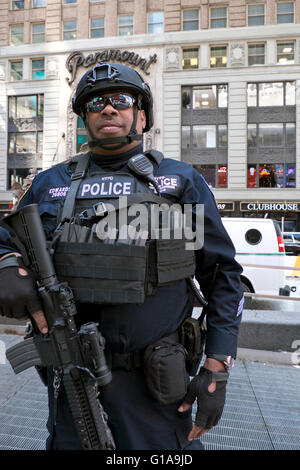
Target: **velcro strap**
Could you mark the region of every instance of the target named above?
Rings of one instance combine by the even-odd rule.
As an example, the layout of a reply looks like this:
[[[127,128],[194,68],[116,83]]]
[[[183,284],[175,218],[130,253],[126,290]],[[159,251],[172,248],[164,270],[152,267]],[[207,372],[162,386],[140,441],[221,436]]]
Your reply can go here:
[[[20,267],[22,264],[21,260],[18,259],[21,257],[12,256],[10,256],[0,261],[0,269],[3,269],[7,267]]]

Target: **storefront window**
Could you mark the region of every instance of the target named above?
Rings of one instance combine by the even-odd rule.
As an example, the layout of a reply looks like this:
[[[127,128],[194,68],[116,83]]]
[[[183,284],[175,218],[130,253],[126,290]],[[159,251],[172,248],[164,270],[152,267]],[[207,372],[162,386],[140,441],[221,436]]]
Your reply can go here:
[[[256,166],[254,165],[248,165],[248,182],[247,187],[250,188],[255,188],[256,186]]]
[[[295,188],[296,186],[296,165],[294,164],[286,164],[285,167],[285,171],[286,187],[290,187]]]
[[[212,187],[216,187],[216,166],[214,165],[193,165],[193,166],[204,178],[207,184]]]
[[[273,188],[294,187],[296,186],[295,181],[295,164],[290,164],[276,163],[274,164],[254,164],[248,165],[247,185],[248,188]]]
[[[218,167],[217,178],[217,183],[219,188],[227,188],[227,166],[225,165],[223,165]]]
[[[227,164],[221,165],[206,165],[198,164],[193,166],[204,178],[207,183],[210,187],[227,188]]]

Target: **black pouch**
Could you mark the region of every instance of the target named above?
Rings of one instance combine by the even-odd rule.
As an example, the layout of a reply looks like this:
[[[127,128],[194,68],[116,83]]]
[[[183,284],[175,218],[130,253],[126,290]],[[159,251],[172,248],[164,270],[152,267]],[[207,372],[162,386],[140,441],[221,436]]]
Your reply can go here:
[[[186,370],[185,364],[187,352],[183,346],[178,341],[178,335],[176,334],[163,338],[148,346],[144,352],[144,368],[146,383],[151,394],[160,404],[167,405],[183,399],[186,394],[189,380]]]
[[[187,352],[186,367],[187,372],[191,376],[195,376],[197,373],[202,359],[206,338],[206,332],[205,328],[201,325],[197,319],[191,317],[187,317],[181,325],[179,330],[180,342],[183,345]]]

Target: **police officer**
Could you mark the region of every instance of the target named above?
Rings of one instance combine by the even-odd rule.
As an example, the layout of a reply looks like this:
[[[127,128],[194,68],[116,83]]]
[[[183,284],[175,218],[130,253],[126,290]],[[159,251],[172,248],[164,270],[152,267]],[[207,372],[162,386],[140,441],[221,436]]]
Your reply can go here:
[[[112,369],[113,381],[102,391],[101,398],[118,449],[203,449],[199,437],[218,423],[224,406],[228,373],[237,352],[237,339],[243,300],[240,282],[241,268],[234,259],[234,248],[223,226],[212,194],[203,178],[190,165],[163,157],[159,152],[148,152],[147,158],[153,168],[152,185],[139,176],[129,164],[135,157],[143,155],[142,141],[144,133],[153,126],[153,100],[149,86],[136,71],[129,67],[114,63],[100,63],[84,74],[77,87],[73,102],[73,111],[82,118],[86,126],[90,151],[83,155],[78,155],[69,162],[64,162],[38,174],[20,201],[19,207],[37,202],[47,239],[51,241],[58,225],[71,220],[83,224],[93,235],[95,216],[104,215],[109,202],[116,203],[122,195],[134,201],[142,199],[148,207],[163,195],[163,200],[181,204],[204,204],[204,246],[193,253],[193,259],[177,245],[156,243],[155,254],[149,250],[143,273],[136,276],[129,269],[137,263],[135,256],[124,265],[124,259],[118,257],[118,243],[105,243],[115,272],[109,280],[103,272],[96,280],[91,274],[92,265],[98,258],[101,267],[105,261],[96,251],[91,258],[81,258],[74,243],[74,253],[67,256],[59,242],[55,247],[54,261],[59,279],[70,283],[77,301],[78,313],[75,318],[78,325],[90,321],[96,321],[106,341],[106,355]],[[199,373],[188,383],[184,395],[174,401],[162,403],[151,392],[143,355],[149,346],[175,334],[185,320],[191,316],[194,303],[194,293],[188,280],[194,273],[208,302],[205,308],[207,321],[206,360]],[[24,266],[9,266],[10,257],[21,257],[7,232],[0,228],[0,308],[3,315],[18,318],[31,317],[43,333],[47,332],[47,325],[31,272]],[[63,387],[59,391],[56,406],[56,425],[54,421],[53,372],[48,368],[49,409],[47,449],[81,449]],[[177,371],[169,391],[176,396],[176,382],[186,381],[185,373]],[[191,419],[191,406],[197,398],[197,412],[194,426]],[[159,261],[163,252],[159,250],[164,250],[167,269]],[[101,215],[99,207],[105,211]]]

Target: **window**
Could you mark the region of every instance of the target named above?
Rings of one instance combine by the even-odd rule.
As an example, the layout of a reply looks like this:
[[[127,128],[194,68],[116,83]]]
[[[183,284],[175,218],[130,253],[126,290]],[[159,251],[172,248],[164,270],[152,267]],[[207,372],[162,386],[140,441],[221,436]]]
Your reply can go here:
[[[210,67],[213,68],[222,67],[226,67],[227,65],[227,46],[211,46],[210,49]]]
[[[247,187],[250,188],[269,188],[296,187],[295,177],[296,171],[296,165],[291,163],[262,163],[258,164],[254,164],[248,165],[248,178]]]
[[[64,0],[64,4],[72,4],[77,3],[77,0]]]
[[[16,25],[11,25],[10,28],[10,45],[19,45],[24,43],[24,26],[23,24],[20,24]]]
[[[45,23],[35,23],[37,24],[32,24],[32,43],[36,43],[45,42]]]
[[[223,28],[227,27],[227,7],[215,7],[210,9],[210,27],[213,28]]]
[[[11,81],[18,80],[22,80],[23,78],[23,62],[22,60],[19,60],[15,61],[11,61],[10,64],[10,79]]]
[[[132,35],[133,33],[133,16],[131,15],[129,16],[119,16],[119,35],[121,36],[128,35]]]
[[[248,106],[282,106],[284,105],[295,106],[296,92],[295,82],[266,82],[264,83],[249,83],[247,89],[248,102]]]
[[[193,138],[192,142],[193,148],[215,148],[216,146],[216,126],[214,125],[202,125],[198,126],[193,126],[192,135]]]
[[[37,8],[46,7],[46,0],[33,0],[33,8]]]
[[[32,80],[37,80],[44,79],[45,77],[45,72],[44,59],[32,59],[31,63],[32,67],[32,77],[31,75]]]
[[[91,36],[89,37],[93,38],[97,38],[104,37],[104,18],[102,17],[98,18],[92,18],[91,21],[91,33],[90,31]]]
[[[34,118],[43,116],[43,95],[27,95],[23,96],[9,96],[9,118],[15,119],[28,118]]]
[[[155,12],[151,13],[148,13],[148,33],[151,34],[159,34],[164,32],[164,16],[163,12]]]
[[[191,30],[198,30],[199,28],[199,11],[198,9],[194,9],[192,10],[183,10],[183,29],[184,31]]]
[[[9,133],[8,138],[9,147],[8,148],[8,154],[18,154],[16,155],[31,153],[37,153],[42,152],[42,132],[21,132],[17,133]]]
[[[227,188],[227,164],[221,165],[214,165],[198,164],[193,166],[204,178],[207,183],[210,187]]]
[[[294,42],[285,42],[283,43],[277,43],[277,63],[280,64],[293,64],[294,62]]]
[[[19,10],[24,9],[24,0],[12,0],[12,10]]]
[[[263,4],[256,4],[252,5],[248,5],[248,26],[253,26],[264,25],[265,21],[264,15],[265,13],[265,5]]]
[[[182,105],[183,109],[193,109],[222,108],[227,108],[227,97],[228,93],[226,84],[220,84],[218,85],[208,85],[196,86],[192,88],[186,87],[182,87]]]
[[[8,152],[7,165],[8,169],[7,174],[9,189],[16,182],[23,184],[23,180],[29,175],[29,169],[41,169],[42,163],[43,131],[43,99],[43,95],[26,95],[24,96],[9,96],[8,101],[9,126],[13,131],[8,133]],[[25,128],[21,123],[26,121]]]
[[[272,147],[296,147],[296,130],[295,123],[259,123],[257,124],[248,124],[248,147],[257,147],[261,148]]]
[[[294,23],[294,2],[282,2],[278,3],[277,4],[277,24],[288,23]]]
[[[63,24],[63,39],[65,40],[69,40],[76,39],[77,31],[77,21],[75,20],[73,21],[64,21]]]
[[[183,49],[182,56],[183,54],[182,61],[182,68],[185,69],[197,69],[198,67],[198,63],[199,49],[197,48],[190,48],[186,49]]]
[[[249,66],[256,65],[260,65],[265,63],[265,45],[263,44],[249,44],[248,47],[248,64]]]
[[[81,117],[78,117],[77,122],[77,141],[76,150],[78,154],[81,150],[81,147],[82,145],[87,143],[88,142],[87,137],[87,135],[84,123]]]

